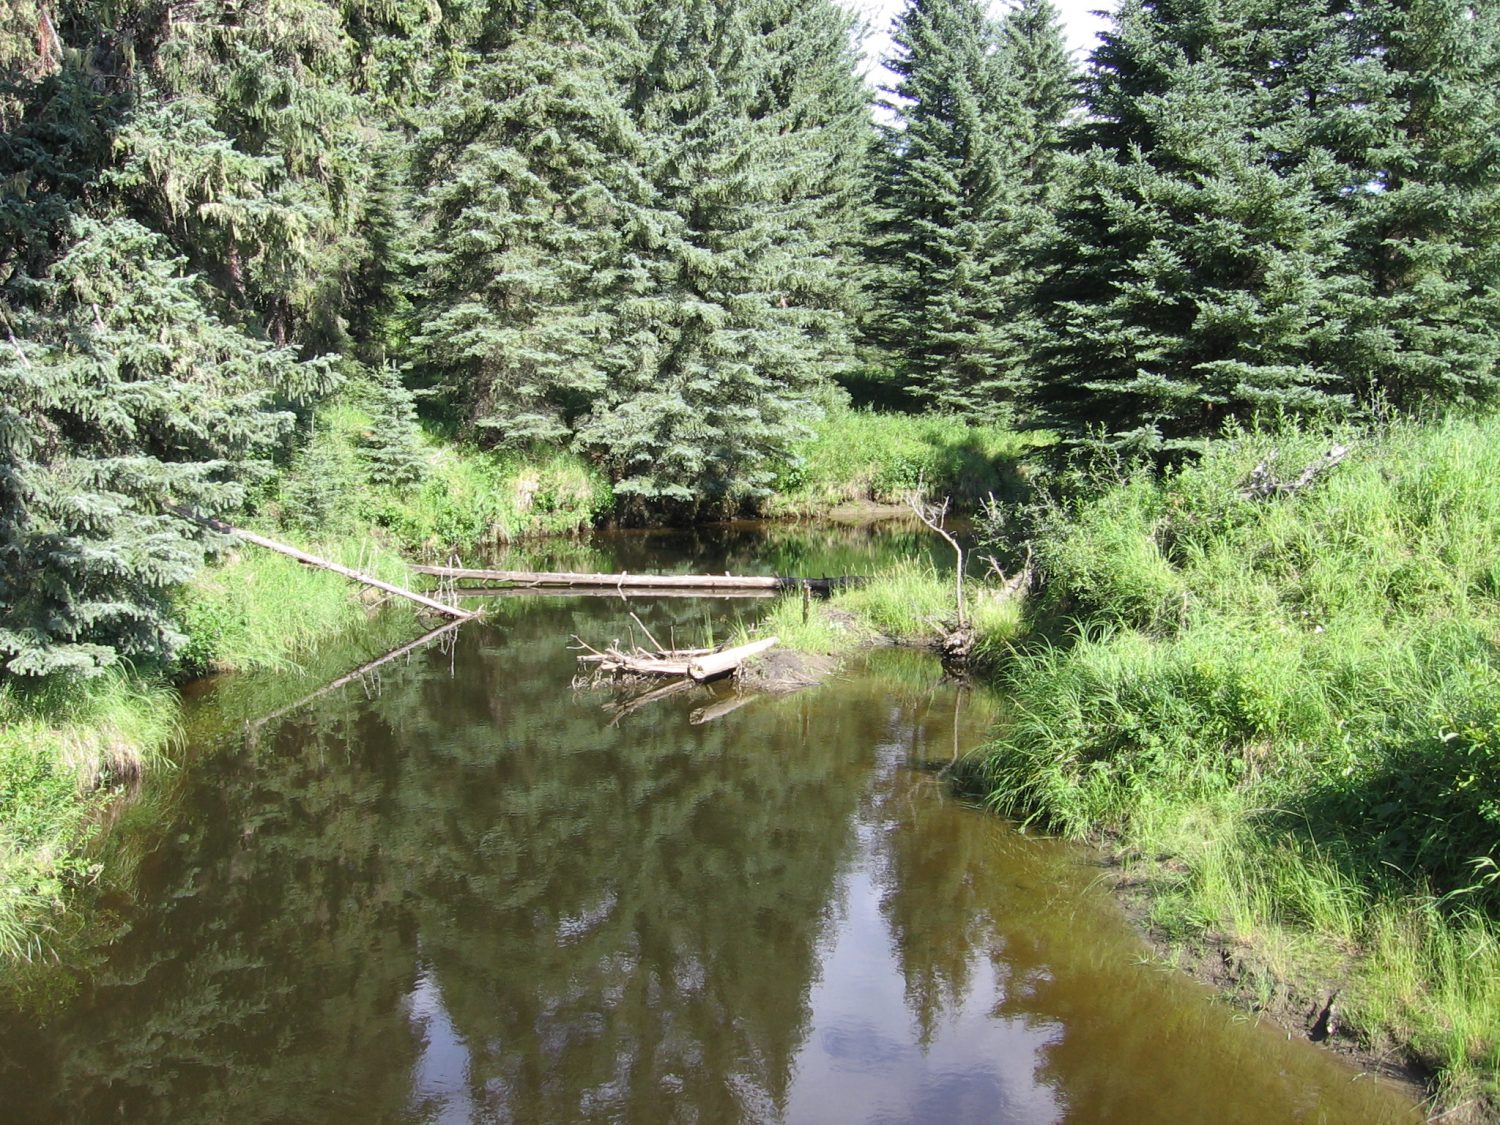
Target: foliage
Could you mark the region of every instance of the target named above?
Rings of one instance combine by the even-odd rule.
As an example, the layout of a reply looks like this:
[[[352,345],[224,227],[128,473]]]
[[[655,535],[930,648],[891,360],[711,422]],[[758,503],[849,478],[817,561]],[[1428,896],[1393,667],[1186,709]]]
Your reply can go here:
[[[853,305],[852,252],[866,130],[865,99],[853,70],[848,16],[826,0],[691,0],[664,10],[642,37],[642,54],[630,106],[646,143],[644,159],[656,219],[633,234],[629,261],[640,271],[638,288],[621,308],[617,336],[621,344],[599,405],[579,424],[574,442],[606,465],[618,494],[632,503],[724,510],[766,493],[777,463],[814,415],[814,391],[849,358],[849,314]]]
[[[780,471],[774,495],[767,501],[766,510],[773,514],[822,511],[841,503],[871,501],[882,504],[898,504],[921,485],[932,495],[951,496],[961,509],[975,510],[989,495],[1015,503],[1028,494],[1028,459],[1038,455],[1049,439],[1042,433],[1019,433],[1001,425],[966,422],[957,416],[885,414],[851,410],[834,405],[812,428],[812,437],[794,449],[795,459]]]
[[[1500,184],[1491,148],[1499,105],[1487,76],[1500,43],[1495,13],[1462,3],[1293,5],[1283,0],[1234,5],[1139,3],[1131,0],[1095,55],[1089,81],[1089,115],[1075,128],[1074,187],[1061,205],[1047,278],[1037,292],[1051,334],[1035,396],[1049,422],[1072,439],[1169,454],[1196,446],[1229,419],[1280,411],[1311,418],[1394,405],[1410,413],[1491,398],[1496,350],[1494,256],[1488,249]]]
[[[917,389],[941,407],[989,419],[1006,418],[1025,383],[1033,278],[1029,262],[1039,230],[1045,228],[1058,129],[1072,102],[1066,91],[1072,77],[1057,15],[1049,0],[1029,0],[1007,14],[1002,30],[988,20],[981,5],[970,0],[913,0],[898,17],[894,32],[895,53],[886,65],[898,78],[886,107],[895,117],[876,162],[877,201],[872,211],[870,256],[876,303],[870,322],[870,335],[900,357]]]
[[[1500,620],[1493,556],[1500,539],[1500,421],[1488,418],[1422,426],[1399,424],[1376,436],[1336,435],[1355,452],[1314,484],[1292,494],[1260,500],[1243,491],[1256,464],[1269,463],[1285,477],[1318,458],[1333,438],[1316,432],[1232,433],[1194,466],[1158,479],[1135,475],[1061,511],[1036,544],[1048,584],[1043,614],[1082,622],[1065,643],[1019,656],[1006,676],[1016,694],[1015,713],[987,752],[982,775],[997,807],[1073,834],[1118,833],[1126,846],[1186,864],[1176,910],[1201,925],[1304,935],[1362,950],[1354,1008],[1400,1037],[1448,1044],[1436,1055],[1459,1076],[1485,1066],[1486,1035],[1472,1010],[1438,1033],[1439,1013],[1424,996],[1397,997],[1378,960],[1404,957],[1408,972],[1458,973],[1462,992],[1488,962],[1444,968],[1417,951],[1422,944],[1472,943],[1500,911],[1500,887],[1484,876],[1498,859],[1500,674],[1492,642]],[[1389,929],[1411,899],[1431,905],[1434,928],[1412,945]],[[1232,854],[1234,871],[1215,873]]]

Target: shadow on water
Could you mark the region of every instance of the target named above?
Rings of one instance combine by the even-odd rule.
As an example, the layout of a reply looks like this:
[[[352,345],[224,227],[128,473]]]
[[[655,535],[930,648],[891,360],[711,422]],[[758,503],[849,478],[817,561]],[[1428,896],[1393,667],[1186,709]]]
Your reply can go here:
[[[278,718],[246,732],[248,687],[229,680],[205,694],[192,753],[113,843],[131,854],[131,881],[112,892],[118,933],[74,999],[43,1018],[0,1026],[0,1084],[9,1121],[811,1121],[1396,1121],[1414,1119],[1409,1102],[1331,1058],[1230,1017],[1188,981],[1140,963],[1144,952],[1074,849],[1025,837],[948,797],[938,767],[980,740],[997,701],[944,682],[931,659],[883,651],[824,687],[693,723],[714,692],[665,698],[612,724],[605,692],[574,692],[567,637],[622,630],[629,610],[601,599],[514,601],[504,615],[463,628],[332,691],[283,677]],[[735,609],[667,603],[636,609],[655,633],[687,634]]]

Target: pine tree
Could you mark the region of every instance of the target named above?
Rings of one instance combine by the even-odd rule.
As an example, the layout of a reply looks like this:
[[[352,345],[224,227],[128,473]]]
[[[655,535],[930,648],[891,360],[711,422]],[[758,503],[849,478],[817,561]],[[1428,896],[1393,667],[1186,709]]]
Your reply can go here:
[[[1308,143],[1307,123],[1286,110],[1286,94],[1252,61],[1260,51],[1285,61],[1274,4],[1243,5],[1231,10],[1207,0],[1146,4],[1130,0],[1093,60],[1088,123],[1081,135],[1093,145],[1074,161],[1075,193],[1063,206],[1042,297],[1050,339],[1041,356],[1046,374],[1035,393],[1048,421],[1076,439],[1096,430],[1110,446],[1171,452],[1216,432],[1227,418],[1266,412],[1338,411],[1348,403],[1339,372],[1324,358],[1340,330],[1339,309],[1349,281],[1338,270],[1340,218],[1320,196],[1329,159]],[[1282,85],[1315,81],[1303,72]]]
[[[1354,5],[1350,29],[1363,65],[1357,72],[1359,102],[1348,114],[1355,143],[1343,142],[1347,182],[1337,198],[1351,222],[1347,242],[1349,269],[1362,283],[1350,303],[1351,330],[1341,339],[1337,359],[1351,375],[1355,392],[1411,411],[1493,399],[1500,388],[1500,165],[1494,139],[1500,135],[1500,94],[1494,82],[1500,67],[1500,13],[1493,5],[1451,0],[1365,0]]]
[[[1002,29],[992,25],[975,0],[913,0],[896,21],[896,55],[886,64],[898,77],[889,106],[899,123],[885,130],[885,153],[878,175],[878,205],[873,215],[871,256],[876,269],[876,307],[870,334],[901,357],[909,379],[939,406],[982,417],[1008,413],[1023,386],[1033,325],[1028,318],[1036,241],[1046,222],[1054,152],[1062,120],[1069,108],[1070,71],[1056,13],[1047,0],[1028,0],[1006,16]]]
[[[862,113],[844,16],[826,0],[690,0],[655,14],[630,103],[646,147],[645,173],[651,189],[651,217],[633,230],[625,260],[633,295],[621,304],[605,395],[578,427],[577,441],[609,465],[619,494],[650,502],[730,504],[763,491],[811,412],[813,396],[835,357],[847,363],[846,311],[852,304],[850,285],[851,171],[860,156],[855,125]]]
[[[425,241],[421,330],[413,339],[422,367],[471,425],[493,443],[520,444],[568,440],[574,419],[589,410],[604,390],[606,356],[614,326],[614,308],[628,286],[622,238],[639,219],[647,190],[639,175],[640,144],[622,100],[618,58],[602,34],[574,13],[557,9],[530,22],[447,92],[439,119],[418,138],[418,164],[430,186],[423,202]]]

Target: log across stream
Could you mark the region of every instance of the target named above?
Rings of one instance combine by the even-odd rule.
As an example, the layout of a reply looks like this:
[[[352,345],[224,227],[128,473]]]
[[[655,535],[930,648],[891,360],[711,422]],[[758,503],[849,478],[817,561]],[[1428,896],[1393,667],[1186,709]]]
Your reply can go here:
[[[860,576],[822,577],[817,578],[780,576],[652,574],[561,572],[530,571],[418,565],[410,567],[413,572],[454,581],[474,581],[520,587],[671,591],[675,593],[690,590],[715,592],[754,591],[794,591],[806,589],[816,593],[825,593],[866,581]]]

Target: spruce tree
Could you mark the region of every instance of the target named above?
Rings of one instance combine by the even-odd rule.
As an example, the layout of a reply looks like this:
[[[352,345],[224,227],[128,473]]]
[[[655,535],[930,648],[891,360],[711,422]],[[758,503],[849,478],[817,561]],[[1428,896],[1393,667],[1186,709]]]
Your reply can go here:
[[[730,504],[764,490],[812,411],[813,397],[832,361],[846,362],[850,290],[851,172],[861,155],[856,124],[863,111],[847,37],[848,19],[826,0],[692,0],[652,14],[630,105],[646,146],[644,171],[651,191],[651,213],[632,231],[624,260],[633,292],[620,306],[603,398],[578,425],[577,442],[600,457],[616,479],[616,493],[646,502]]]
[[[519,445],[569,440],[574,419],[593,407],[605,387],[606,360],[619,303],[630,287],[622,240],[639,223],[647,191],[638,171],[642,148],[623,104],[619,54],[609,46],[603,28],[590,27],[579,14],[559,9],[533,19],[447,91],[437,120],[418,137],[417,166],[429,186],[423,201],[421,330],[414,338],[419,368],[458,409],[464,421],[490,443]]]
[[[16,318],[18,331],[0,366],[0,671],[12,674],[93,673],[122,657],[167,657],[181,641],[170,618],[170,589],[189,578],[204,556],[200,533],[166,508],[176,503],[209,513],[231,510],[243,502],[243,483],[262,471],[287,418],[274,403],[318,382],[290,353],[254,341],[212,314],[200,285],[165,255],[160,239],[129,219],[72,219],[70,247],[42,276],[25,279],[33,297]]]
[[[1500,68],[1500,12],[1492,5],[1453,0],[1364,0],[1354,5],[1349,31],[1363,65],[1354,73],[1360,98],[1351,113],[1342,152],[1347,166],[1346,184],[1337,197],[1351,224],[1346,242],[1349,269],[1361,282],[1350,303],[1350,327],[1336,354],[1360,393],[1411,411],[1493,399],[1500,388],[1500,169],[1495,141],[1500,134],[1500,94],[1494,79]]]
[[[896,54],[887,64],[897,77],[888,106],[897,122],[884,130],[884,154],[877,171],[879,187],[871,225],[876,301],[869,334],[900,357],[908,378],[939,407],[982,417],[1008,416],[1028,380],[1029,354],[1037,332],[1031,314],[1037,249],[1047,225],[1061,123],[1073,104],[1071,71],[1056,11],[1048,0],[1025,0],[994,26],[977,0],[913,0],[898,18],[895,31]]]
[[[0,221],[5,249],[0,260],[0,313],[6,338],[0,349],[0,674],[92,673],[123,656],[149,658],[167,655],[179,640],[167,610],[172,585],[187,578],[204,554],[200,532],[165,509],[169,503],[220,513],[241,502],[244,483],[263,471],[286,418],[281,405],[326,389],[328,370],[254,338],[221,314],[214,292],[191,274],[162,237],[119,211],[107,187],[112,136],[128,101],[99,79],[100,57],[94,48],[73,53],[57,74],[13,88],[22,113],[0,139]]]
[[[1349,402],[1338,371],[1324,358],[1341,329],[1340,309],[1349,285],[1338,266],[1341,218],[1319,194],[1328,158],[1306,144],[1306,123],[1273,104],[1278,94],[1252,61],[1258,49],[1284,60],[1273,3],[1228,8],[1208,0],[1150,4],[1129,0],[1094,58],[1089,90],[1089,118],[1080,135],[1093,144],[1074,161],[1074,193],[1063,206],[1042,297],[1049,340],[1040,355],[1045,371],[1034,395],[1049,422],[1076,440],[1092,430],[1113,447],[1171,452],[1216,432],[1226,419],[1258,412],[1337,412]]]

